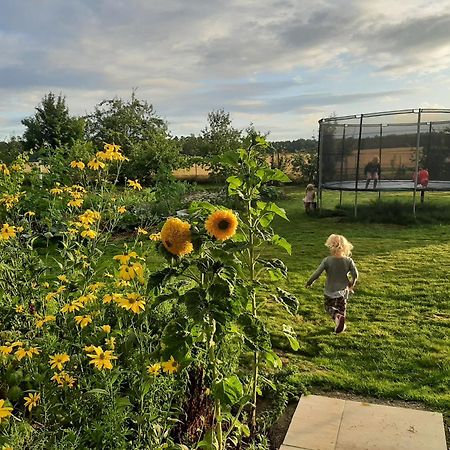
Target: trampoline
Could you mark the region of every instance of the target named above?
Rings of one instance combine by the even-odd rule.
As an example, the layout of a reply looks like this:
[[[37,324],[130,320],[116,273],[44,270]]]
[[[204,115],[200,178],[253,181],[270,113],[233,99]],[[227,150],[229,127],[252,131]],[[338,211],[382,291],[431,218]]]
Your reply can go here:
[[[450,109],[412,109],[380,112],[322,119],[319,122],[318,191],[319,206],[322,206],[322,190],[340,190],[340,203],[342,203],[342,192],[349,191],[354,192],[354,212],[357,216],[358,192],[376,192],[380,198],[382,192],[401,191],[412,191],[412,206],[414,215],[416,211],[416,193],[419,192],[423,201],[426,191],[450,191]],[[429,182],[426,187],[422,186],[417,176],[423,168],[429,175]],[[373,169],[375,163],[377,168],[374,176]],[[366,179],[370,179],[368,187]]]

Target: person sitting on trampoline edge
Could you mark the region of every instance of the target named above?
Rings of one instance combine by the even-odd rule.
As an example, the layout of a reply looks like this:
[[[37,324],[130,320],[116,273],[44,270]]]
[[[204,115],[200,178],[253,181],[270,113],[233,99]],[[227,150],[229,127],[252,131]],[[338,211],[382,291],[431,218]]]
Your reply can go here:
[[[344,331],[346,327],[346,314],[347,300],[352,292],[358,278],[358,271],[354,262],[350,257],[353,246],[343,235],[331,234],[326,240],[325,245],[330,251],[330,256],[324,258],[316,270],[311,276],[306,284],[306,288],[310,287],[319,277],[324,270],[326,273],[326,281],[324,291],[324,306],[325,310],[332,318],[335,322],[335,332],[340,333]],[[349,271],[351,275],[351,282],[348,278]]]
[[[374,182],[373,185],[373,189],[377,188],[376,187],[381,173],[380,160],[376,155],[365,167],[364,170],[366,181],[365,189],[368,189],[371,180],[375,181]]]
[[[428,170],[424,168],[420,168],[417,175],[417,184],[419,184],[425,188],[427,188],[429,181],[429,174]],[[415,179],[415,173],[413,176],[413,182]]]
[[[312,211],[315,211],[317,207],[316,196],[316,190],[313,184],[308,184],[306,188],[306,191],[304,199],[303,197],[304,208],[305,206],[305,211],[307,214]]]

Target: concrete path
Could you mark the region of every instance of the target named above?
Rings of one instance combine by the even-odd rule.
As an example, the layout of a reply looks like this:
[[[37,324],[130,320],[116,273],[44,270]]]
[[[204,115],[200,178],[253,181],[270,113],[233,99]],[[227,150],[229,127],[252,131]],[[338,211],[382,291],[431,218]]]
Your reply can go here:
[[[302,397],[297,407],[283,444],[279,450],[447,450],[442,414],[418,410],[351,401],[320,396],[311,395]]]

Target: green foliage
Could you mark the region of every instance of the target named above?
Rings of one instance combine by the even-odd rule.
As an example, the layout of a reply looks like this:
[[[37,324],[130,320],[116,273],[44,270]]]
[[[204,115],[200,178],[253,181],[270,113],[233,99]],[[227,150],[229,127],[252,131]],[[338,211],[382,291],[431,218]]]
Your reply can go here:
[[[10,163],[18,157],[23,151],[23,143],[20,137],[12,137],[7,141],[0,141],[0,161],[6,163]]]
[[[44,96],[40,105],[36,107],[36,112],[34,116],[23,119],[22,123],[26,128],[23,137],[25,150],[34,150],[38,151],[38,155],[50,155],[54,150],[63,148],[71,145],[77,140],[83,138],[84,130],[84,123],[83,119],[71,117],[65,102],[65,98],[60,93],[57,97],[51,92]]]
[[[117,97],[110,100],[105,100],[95,107],[94,112],[87,117],[86,134],[88,139],[93,141],[97,147],[102,147],[104,143],[113,143],[120,146],[123,152],[130,160],[124,167],[124,175],[131,179],[138,178],[147,182],[155,179],[155,176],[167,175],[182,162],[178,143],[170,138],[166,124],[163,119],[157,116],[151,104],[144,100],[139,100],[133,92],[130,100],[125,100]]]
[[[292,169],[297,178],[300,182],[305,184],[314,183],[317,177],[317,167],[318,161],[317,150],[309,152],[300,152],[295,154],[291,161]]]

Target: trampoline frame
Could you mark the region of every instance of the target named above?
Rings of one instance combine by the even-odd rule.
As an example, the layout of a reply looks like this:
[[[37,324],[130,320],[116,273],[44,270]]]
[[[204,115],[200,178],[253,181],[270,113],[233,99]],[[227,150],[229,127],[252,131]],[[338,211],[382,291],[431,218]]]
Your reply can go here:
[[[412,206],[414,218],[416,215],[416,201],[417,191],[421,192],[423,198],[424,191],[429,190],[435,190],[450,191],[450,184],[448,189],[439,189],[425,188],[418,186],[417,176],[414,180],[412,188],[392,189],[363,189],[358,186],[360,179],[359,175],[362,139],[362,131],[364,126],[370,126],[379,127],[380,138],[379,141],[379,158],[381,163],[382,150],[383,128],[390,125],[416,125],[415,166],[415,173],[418,173],[420,154],[421,130],[421,126],[428,125],[431,133],[432,123],[445,123],[448,121],[438,121],[422,122],[422,114],[428,113],[433,114],[450,114],[450,109],[430,109],[421,108],[417,109],[408,109],[388,111],[327,118],[319,119],[318,157],[317,167],[318,179],[318,205],[320,209],[323,203],[322,198],[322,190],[340,190],[340,205],[342,202],[342,191],[355,191],[354,204],[354,216],[357,217],[358,205],[358,192],[362,191],[367,192],[378,192],[379,199],[382,191],[413,191],[413,197]],[[323,134],[324,130],[324,124],[335,123],[354,119],[359,119],[359,129],[357,150],[356,169],[354,184],[354,188],[342,188],[343,181],[342,177],[345,141],[346,135],[346,126],[356,127],[356,124],[343,124],[342,145],[341,166],[340,170],[341,174],[340,187],[335,188],[327,186],[328,183],[323,183],[323,157],[324,151],[323,146],[324,138]],[[417,121],[413,123],[383,124],[364,124],[364,118],[382,117],[392,115],[400,115],[403,114],[413,114],[417,115]],[[352,180],[345,180],[346,183],[353,182]]]

